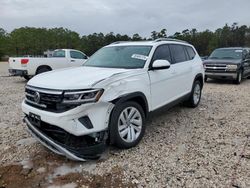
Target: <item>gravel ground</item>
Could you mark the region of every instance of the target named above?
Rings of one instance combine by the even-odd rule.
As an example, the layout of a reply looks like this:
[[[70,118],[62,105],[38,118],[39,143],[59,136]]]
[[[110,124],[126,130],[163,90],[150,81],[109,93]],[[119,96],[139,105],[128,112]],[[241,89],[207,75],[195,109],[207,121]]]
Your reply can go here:
[[[83,187],[210,187],[250,187],[250,80],[244,80],[241,85],[235,85],[230,82],[208,82],[204,87],[203,94],[200,106],[195,109],[190,109],[180,105],[169,110],[159,112],[149,119],[145,135],[142,141],[137,147],[127,150],[119,150],[108,147],[101,160],[81,163],[70,161],[49,151],[42,146],[26,132],[25,126],[22,122],[22,115],[20,104],[24,95],[25,80],[18,77],[7,77],[7,63],[0,63],[0,187]]]

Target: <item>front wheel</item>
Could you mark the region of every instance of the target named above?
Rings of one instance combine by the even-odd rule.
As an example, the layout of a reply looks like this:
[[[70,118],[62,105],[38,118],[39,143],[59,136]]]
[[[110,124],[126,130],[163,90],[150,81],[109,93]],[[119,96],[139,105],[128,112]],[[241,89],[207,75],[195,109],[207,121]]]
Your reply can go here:
[[[145,131],[145,116],[144,112],[142,108],[138,103],[132,101],[128,101],[121,104],[118,104],[114,109],[111,116],[110,127],[110,138],[111,144],[113,144],[119,148],[130,148],[135,146],[139,143],[143,136]]]
[[[205,76],[204,81],[207,82],[208,78],[209,77]]]
[[[201,97],[201,93],[202,89],[201,82],[198,80],[196,80],[193,85],[193,86],[190,97],[189,98],[186,102],[186,105],[193,108],[197,107],[199,105]]]
[[[235,85],[236,84],[240,84],[242,80],[242,76],[243,72],[242,70],[239,70],[238,74],[237,72],[237,76],[236,80],[234,80]]]

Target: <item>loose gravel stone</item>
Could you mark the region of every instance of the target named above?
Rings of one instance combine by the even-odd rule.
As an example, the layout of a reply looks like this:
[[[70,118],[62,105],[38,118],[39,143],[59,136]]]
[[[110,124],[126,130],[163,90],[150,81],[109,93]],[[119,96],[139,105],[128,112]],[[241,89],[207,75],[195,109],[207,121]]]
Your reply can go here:
[[[25,126],[22,122],[23,114],[21,110],[21,103],[24,97],[24,87],[26,82],[23,78],[15,77],[7,77],[7,64],[0,61],[0,167],[11,165],[28,159],[31,161],[39,157],[39,162],[35,162],[32,170],[20,171],[26,174],[32,174],[32,178],[44,175],[49,177],[54,172],[61,166],[67,164],[71,165],[73,169],[80,169],[84,171],[85,166],[88,179],[88,185],[85,181],[80,181],[74,182],[63,180],[61,185],[70,184],[82,187],[86,185],[91,186],[92,179],[94,180],[95,174],[99,177],[106,177],[105,182],[110,177],[115,178],[119,177],[121,185],[130,182],[131,186],[144,187],[229,187],[233,185],[240,187],[250,187],[250,141],[247,136],[250,135],[250,80],[244,80],[241,85],[235,85],[231,82],[223,81],[216,82],[211,80],[205,84],[200,106],[194,109],[184,107],[180,105],[169,110],[156,113],[147,122],[146,134],[138,146],[127,150],[120,150],[112,147],[108,147],[103,158],[95,163],[89,171],[89,163],[84,163],[72,162],[49,151],[40,144],[34,141],[30,135],[25,131]],[[32,173],[37,173],[36,176]]]

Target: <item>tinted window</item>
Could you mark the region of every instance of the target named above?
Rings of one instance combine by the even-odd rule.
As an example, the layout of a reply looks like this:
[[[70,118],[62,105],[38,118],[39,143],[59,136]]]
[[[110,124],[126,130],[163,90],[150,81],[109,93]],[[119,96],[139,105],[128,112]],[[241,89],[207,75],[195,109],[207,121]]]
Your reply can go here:
[[[234,49],[226,48],[228,49],[224,48],[226,49],[218,49],[214,50],[210,56],[209,55],[209,59],[241,59],[243,55],[243,50],[241,49]]]
[[[167,60],[171,63],[172,61],[169,48],[168,45],[162,45],[158,47],[156,48],[158,49],[156,49],[153,57],[153,61],[161,59],[166,60]]]
[[[185,47],[187,52],[190,60],[194,59],[194,58],[196,54],[192,47],[186,46]]]
[[[83,54],[79,52],[75,51],[70,51],[70,57],[76,59],[86,59],[86,56]]]
[[[173,59],[174,63],[177,63],[187,61],[186,52],[185,54],[184,46],[180,45],[170,45],[171,54]]]

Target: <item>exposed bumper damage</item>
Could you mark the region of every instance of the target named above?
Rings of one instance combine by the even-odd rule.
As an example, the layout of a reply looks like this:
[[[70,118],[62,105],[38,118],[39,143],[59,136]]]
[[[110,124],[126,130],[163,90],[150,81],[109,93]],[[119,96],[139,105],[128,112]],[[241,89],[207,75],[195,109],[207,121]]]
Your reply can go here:
[[[25,116],[24,120],[27,125],[29,132],[36,138],[46,147],[59,155],[63,155],[70,159],[80,161],[84,161],[99,158],[104,151],[106,147],[107,131],[104,131],[89,135],[80,136],[76,136],[71,134],[60,128],[41,121],[39,125],[33,125],[30,120],[30,116]]]

